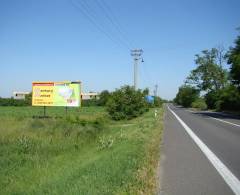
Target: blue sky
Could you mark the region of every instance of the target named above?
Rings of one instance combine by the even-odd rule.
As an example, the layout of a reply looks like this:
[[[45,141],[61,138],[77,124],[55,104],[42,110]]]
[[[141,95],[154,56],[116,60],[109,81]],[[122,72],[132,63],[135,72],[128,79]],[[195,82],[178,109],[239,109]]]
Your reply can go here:
[[[0,97],[10,97],[13,91],[30,91],[32,81],[47,81],[82,80],[84,92],[90,91],[113,90],[123,85],[133,83],[133,61],[127,44],[131,48],[142,48],[144,52],[143,57],[145,62],[139,64],[139,88],[149,87],[151,91],[156,83],[159,87],[158,94],[162,97],[168,99],[174,98],[178,88],[194,66],[194,55],[206,49],[222,45],[227,49],[232,44],[238,33],[235,29],[240,26],[240,0],[234,0],[124,0],[103,0],[110,7],[107,12],[117,25],[113,25],[107,18],[97,2],[102,3],[102,0],[0,0]],[[90,17],[94,17],[94,23],[90,22],[88,18],[83,13],[86,5],[80,2],[85,2],[92,12]],[[115,27],[118,26],[122,33]]]

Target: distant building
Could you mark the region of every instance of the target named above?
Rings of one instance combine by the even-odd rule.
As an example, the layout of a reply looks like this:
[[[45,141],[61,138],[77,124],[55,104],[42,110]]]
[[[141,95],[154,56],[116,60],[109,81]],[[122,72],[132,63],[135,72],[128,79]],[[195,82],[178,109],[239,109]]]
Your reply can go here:
[[[87,93],[81,93],[81,99],[84,100],[97,99],[99,98],[99,94],[95,92],[91,92]],[[25,96],[31,93],[29,92],[13,92],[13,98],[16,99],[20,99],[18,100],[22,99],[25,99]]]
[[[24,100],[26,95],[30,94],[30,92],[13,92],[13,98],[15,99]]]
[[[98,99],[99,98],[99,94],[95,92],[91,92],[87,93],[81,93],[81,99],[83,100]]]

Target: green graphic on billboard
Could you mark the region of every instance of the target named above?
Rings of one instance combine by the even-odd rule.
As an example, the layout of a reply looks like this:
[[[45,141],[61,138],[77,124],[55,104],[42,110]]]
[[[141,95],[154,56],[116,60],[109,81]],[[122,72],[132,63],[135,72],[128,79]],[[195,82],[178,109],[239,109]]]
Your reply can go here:
[[[54,87],[54,93],[53,98],[54,96],[53,105],[56,106],[60,106],[75,107],[80,106],[80,87],[79,83],[56,83]]]

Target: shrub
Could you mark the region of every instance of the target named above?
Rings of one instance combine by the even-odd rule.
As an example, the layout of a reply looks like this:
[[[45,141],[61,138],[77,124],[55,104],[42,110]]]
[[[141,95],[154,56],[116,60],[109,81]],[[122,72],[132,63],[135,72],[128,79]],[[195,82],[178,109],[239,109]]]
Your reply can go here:
[[[175,99],[174,100],[175,103],[181,105],[185,107],[190,107],[193,102],[198,98],[199,98],[199,90],[198,90],[195,88],[191,86],[187,85],[184,85],[180,87]]]
[[[110,97],[110,92],[108,90],[104,90],[100,93],[99,97],[99,101],[98,99],[97,105],[101,106],[105,106]]]
[[[217,100],[215,105],[217,110],[229,110],[234,111],[232,110],[240,111],[240,93],[236,87],[232,85],[229,85],[220,91],[219,99]]]
[[[28,99],[26,100],[19,100],[11,98],[0,98],[0,106],[26,106],[31,105],[31,101],[30,103]]]
[[[112,119],[116,120],[127,119],[131,119],[140,115],[147,111],[148,109],[147,103],[144,97],[145,97],[145,93],[144,92],[140,90],[136,90],[132,87],[128,86],[125,86],[121,88],[114,91],[108,101],[106,105],[107,106],[107,110]]]
[[[208,108],[211,109],[215,109],[216,107],[216,103],[219,99],[219,96],[220,92],[218,91],[210,91],[212,92],[208,92],[205,96],[205,100]]]
[[[154,106],[157,107],[161,107],[163,103],[163,101],[160,97],[156,96],[154,98]]]
[[[204,99],[203,98],[199,98],[195,100],[191,105],[192,108],[195,108],[201,110],[206,110],[207,109],[207,105]]]
[[[86,100],[82,100],[82,106],[85,107],[96,106],[97,104],[97,100],[94,98]]]

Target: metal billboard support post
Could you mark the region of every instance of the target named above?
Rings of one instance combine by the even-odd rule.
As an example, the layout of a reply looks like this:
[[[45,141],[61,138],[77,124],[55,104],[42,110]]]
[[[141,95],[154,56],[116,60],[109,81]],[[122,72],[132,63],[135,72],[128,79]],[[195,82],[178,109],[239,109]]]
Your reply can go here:
[[[46,106],[44,106],[44,119],[46,116]]]
[[[65,113],[67,117],[67,115],[68,107],[66,105],[65,109]]]

